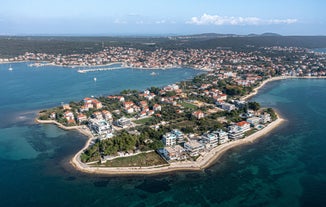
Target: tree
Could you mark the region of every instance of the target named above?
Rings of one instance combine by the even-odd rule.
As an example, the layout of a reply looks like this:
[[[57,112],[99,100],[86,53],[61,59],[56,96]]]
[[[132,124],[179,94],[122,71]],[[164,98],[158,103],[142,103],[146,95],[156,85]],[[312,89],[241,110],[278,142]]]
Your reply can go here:
[[[149,92],[156,94],[154,95],[158,95],[161,89],[157,87],[153,87],[153,86],[149,89],[151,91]]]
[[[257,102],[248,102],[248,108],[253,110],[256,111],[260,109],[260,104]]]

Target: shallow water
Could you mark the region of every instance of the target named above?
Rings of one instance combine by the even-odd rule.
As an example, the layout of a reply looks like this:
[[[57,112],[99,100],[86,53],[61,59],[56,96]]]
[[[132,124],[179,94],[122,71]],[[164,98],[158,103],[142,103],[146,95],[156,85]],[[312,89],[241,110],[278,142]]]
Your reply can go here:
[[[325,124],[326,94],[326,80],[284,80],[272,82],[266,85],[253,100],[261,102],[263,106],[271,106],[277,109],[288,122],[253,144],[237,147],[228,151],[211,168],[198,172],[180,172],[151,176],[104,176],[83,174],[72,169],[68,162],[72,155],[84,145],[86,138],[73,131],[66,132],[51,125],[36,125],[33,121],[35,110],[52,106],[71,100],[79,100],[85,96],[104,94],[111,94],[116,91],[133,86],[141,89],[149,86],[142,78],[153,81],[150,85],[162,86],[180,80],[190,78],[196,71],[185,69],[172,71],[164,70],[156,77],[150,76],[148,71],[135,71],[124,70],[116,76],[110,73],[96,74],[99,86],[94,86],[93,74],[79,74],[74,71],[60,68],[29,68],[23,63],[13,65],[14,69],[10,75],[5,65],[0,65],[0,91],[4,98],[0,98],[0,176],[1,206],[292,206],[324,206],[324,196],[326,192],[326,151],[326,129]],[[165,81],[161,80],[164,72],[168,72]],[[102,83],[100,76],[107,79]],[[161,76],[158,82],[152,80]],[[119,80],[123,77],[124,81]]]

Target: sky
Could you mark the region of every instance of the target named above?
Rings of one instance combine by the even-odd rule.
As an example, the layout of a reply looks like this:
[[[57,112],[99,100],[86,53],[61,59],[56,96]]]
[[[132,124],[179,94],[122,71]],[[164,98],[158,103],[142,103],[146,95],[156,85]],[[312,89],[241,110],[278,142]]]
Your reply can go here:
[[[0,0],[0,35],[172,35],[210,33],[237,34],[259,34],[267,32],[278,33],[284,35],[326,35],[326,0],[320,0],[150,0],[25,0]]]

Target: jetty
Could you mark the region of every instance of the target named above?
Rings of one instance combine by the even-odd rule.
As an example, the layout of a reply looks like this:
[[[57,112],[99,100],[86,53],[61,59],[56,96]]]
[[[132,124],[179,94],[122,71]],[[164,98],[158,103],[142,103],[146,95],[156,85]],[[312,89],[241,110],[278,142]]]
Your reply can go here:
[[[91,72],[102,71],[106,71],[115,70],[122,69],[122,67],[111,67],[109,68],[101,68],[85,69],[80,69],[76,71],[79,73],[84,73]]]

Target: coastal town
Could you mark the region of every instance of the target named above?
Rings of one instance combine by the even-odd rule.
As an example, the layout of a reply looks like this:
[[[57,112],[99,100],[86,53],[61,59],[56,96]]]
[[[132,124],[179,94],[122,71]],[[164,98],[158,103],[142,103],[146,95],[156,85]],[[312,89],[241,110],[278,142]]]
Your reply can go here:
[[[36,60],[40,62],[35,64],[47,64],[71,66],[93,66],[119,62],[126,66],[138,68],[157,68],[186,67],[199,68],[207,72],[187,81],[183,81],[160,88],[151,87],[143,91],[131,90],[124,90],[119,94],[100,97],[86,97],[78,102],[63,103],[58,107],[41,111],[38,118],[39,123],[55,123],[65,129],[77,129],[90,137],[88,144],[75,157],[79,165],[85,168],[108,167],[145,167],[188,166],[195,166],[201,160],[205,160],[205,156],[216,153],[225,146],[241,141],[258,134],[280,119],[272,108],[261,108],[259,103],[246,101],[248,97],[256,92],[258,87],[273,79],[309,77],[314,78],[325,77],[325,55],[298,48],[292,48],[270,47],[247,53],[227,50],[197,50],[177,51],[159,50],[147,52],[130,48],[109,48],[98,54],[90,55],[74,55],[65,57],[55,58],[56,62],[50,62],[54,56],[26,54],[27,60]]]
[[[292,47],[278,47],[280,46],[252,48],[249,44],[247,50],[240,51],[227,48],[205,49],[196,49],[170,50],[166,49],[144,50],[135,48],[115,47],[108,47],[96,53],[86,54],[72,54],[68,55],[39,53],[27,52],[23,55],[10,58],[0,58],[0,63],[23,61],[32,61],[31,65],[36,67],[49,65],[82,68],[79,72],[86,72],[87,70],[82,69],[96,66],[105,66],[115,63],[119,63],[123,67],[146,69],[161,69],[185,67],[209,71],[220,70],[235,70],[238,74],[242,72],[245,74],[259,71],[261,76],[268,75],[272,75],[323,76],[325,75],[325,54],[312,51],[304,48]],[[248,81],[244,81],[240,84],[248,84]]]
[[[84,130],[89,130],[92,134],[92,140],[89,146],[80,156],[81,161],[90,165],[107,166],[113,159],[135,156],[144,153],[152,154],[157,152],[160,156],[155,158],[160,161],[149,162],[144,166],[159,163],[169,163],[189,160],[194,161],[218,146],[241,139],[262,129],[278,117],[272,109],[261,109],[258,102],[248,102],[238,99],[248,93],[263,79],[259,76],[251,76],[256,78],[250,87],[237,85],[238,74],[230,72],[216,71],[200,75],[191,80],[169,85],[162,88],[152,87],[144,91],[126,90],[117,95],[112,95],[105,97],[91,98],[87,97],[78,103],[72,102],[56,108],[45,110],[40,112],[39,120],[52,120],[67,127],[80,127]]]

